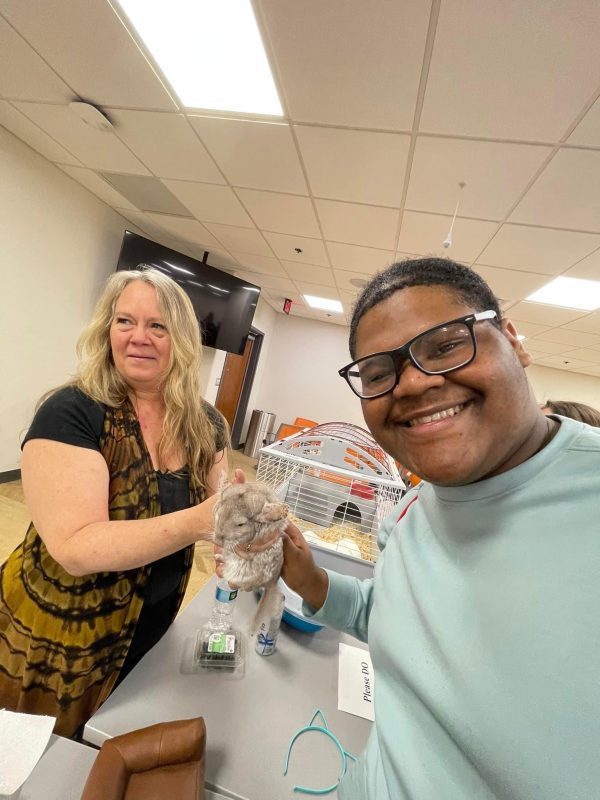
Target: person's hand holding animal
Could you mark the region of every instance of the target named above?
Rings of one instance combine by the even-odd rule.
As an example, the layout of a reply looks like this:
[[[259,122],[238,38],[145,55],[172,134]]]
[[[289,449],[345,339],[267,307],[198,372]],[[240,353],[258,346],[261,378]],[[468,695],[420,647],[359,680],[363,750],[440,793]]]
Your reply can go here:
[[[326,572],[316,565],[309,545],[298,528],[292,522],[287,523],[283,543],[283,564],[281,576],[288,587],[300,595],[307,604],[316,610],[320,609],[327,597],[329,580]]]

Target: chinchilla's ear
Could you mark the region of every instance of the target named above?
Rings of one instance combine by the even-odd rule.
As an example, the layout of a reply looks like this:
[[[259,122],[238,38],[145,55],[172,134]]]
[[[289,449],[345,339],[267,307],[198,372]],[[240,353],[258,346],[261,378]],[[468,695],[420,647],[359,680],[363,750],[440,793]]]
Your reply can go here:
[[[257,517],[258,521],[264,523],[278,521],[284,519],[288,514],[288,507],[282,503],[278,503],[266,502],[259,516]]]

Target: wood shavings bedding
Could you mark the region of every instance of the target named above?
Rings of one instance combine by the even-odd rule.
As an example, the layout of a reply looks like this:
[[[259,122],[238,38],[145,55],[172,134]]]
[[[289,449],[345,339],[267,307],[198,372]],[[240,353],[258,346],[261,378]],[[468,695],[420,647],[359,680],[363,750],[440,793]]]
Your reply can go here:
[[[327,528],[321,528],[306,522],[290,513],[288,517],[302,532],[309,531],[325,543],[332,544],[338,544],[342,540],[349,540],[357,546],[362,559],[371,562],[375,560],[373,557],[373,549],[374,545],[370,534],[361,533],[357,528],[350,524],[335,524]],[[343,541],[339,549],[342,552],[346,552],[353,555],[350,548],[344,546]]]

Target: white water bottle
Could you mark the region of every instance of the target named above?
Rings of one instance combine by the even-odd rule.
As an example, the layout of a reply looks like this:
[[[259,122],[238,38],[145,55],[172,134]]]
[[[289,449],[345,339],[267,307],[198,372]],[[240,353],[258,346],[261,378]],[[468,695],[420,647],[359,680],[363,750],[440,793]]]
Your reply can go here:
[[[232,627],[233,612],[238,592],[238,590],[231,588],[226,579],[220,578],[217,584],[213,608],[207,626],[211,631],[220,632],[229,631]]]

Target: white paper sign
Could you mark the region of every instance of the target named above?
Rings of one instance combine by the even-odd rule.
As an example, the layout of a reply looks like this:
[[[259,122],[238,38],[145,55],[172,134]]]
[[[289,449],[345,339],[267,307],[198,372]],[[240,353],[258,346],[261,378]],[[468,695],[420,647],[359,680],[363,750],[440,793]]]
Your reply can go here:
[[[374,720],[374,678],[373,669],[369,652],[340,642],[339,647],[338,698],[338,709],[372,721]]]
[[[55,717],[17,713],[0,709],[0,795],[10,795],[17,791],[29,776],[46,748],[56,721]]]

